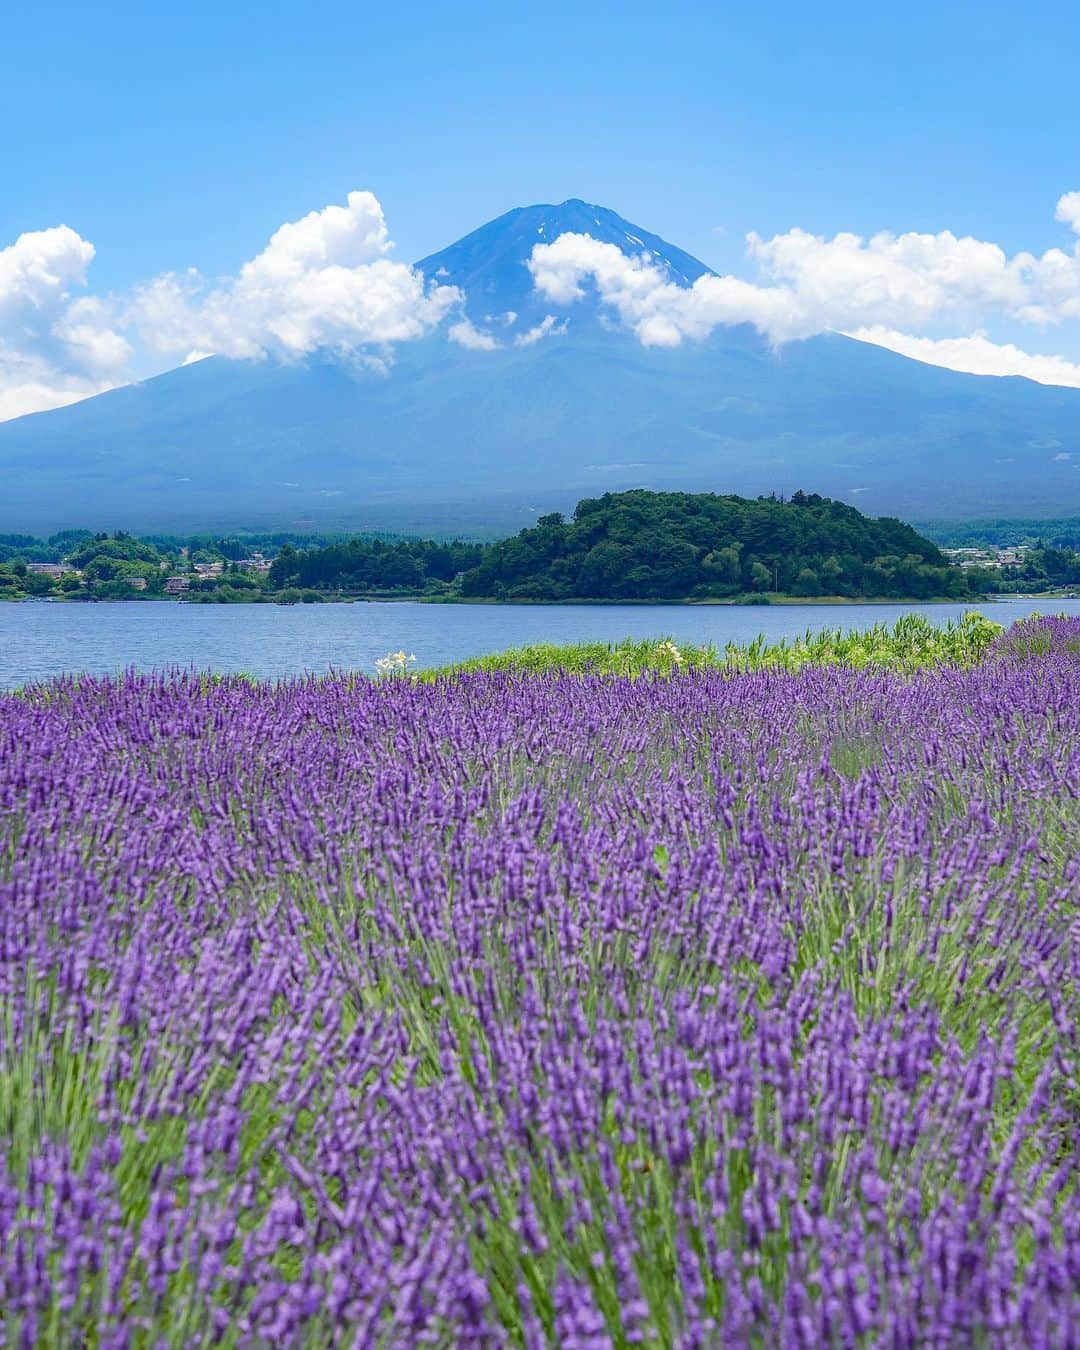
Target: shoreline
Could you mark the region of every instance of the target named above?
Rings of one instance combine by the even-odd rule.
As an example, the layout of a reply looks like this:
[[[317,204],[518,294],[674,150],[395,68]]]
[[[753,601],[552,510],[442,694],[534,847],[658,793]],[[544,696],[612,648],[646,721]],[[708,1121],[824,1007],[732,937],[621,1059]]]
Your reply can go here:
[[[659,607],[714,608],[823,607],[922,605],[990,605],[1017,600],[1051,601],[1080,599],[1080,591],[1060,588],[1051,592],[997,593],[967,597],[797,596],[781,593],[763,593],[760,598],[749,596],[736,597],[655,599],[553,599],[470,597],[415,594],[321,595],[316,599],[278,600],[269,596],[244,600],[216,601],[212,599],[192,600],[186,596],[133,594],[129,596],[0,596],[0,604],[52,604],[73,605],[173,603],[194,606],[227,607],[320,605],[333,604],[414,604],[483,607],[530,607],[593,608],[598,607],[655,608]]]
[[[834,596],[806,597],[772,594],[766,599],[737,598],[671,599],[533,599],[529,598],[499,599],[491,597],[449,597],[422,595],[326,595],[314,600],[279,601],[269,597],[244,601],[190,600],[184,596],[138,595],[129,596],[89,597],[34,596],[0,597],[0,604],[23,604],[94,605],[167,603],[201,607],[227,608],[259,606],[293,607],[307,605],[345,604],[416,604],[479,607],[606,607],[645,608],[670,607],[704,608],[727,607],[731,608],[880,606],[917,605],[993,604],[1014,599],[1078,599],[1080,595],[1059,594],[1012,596],[1005,595],[958,597],[848,597]]]

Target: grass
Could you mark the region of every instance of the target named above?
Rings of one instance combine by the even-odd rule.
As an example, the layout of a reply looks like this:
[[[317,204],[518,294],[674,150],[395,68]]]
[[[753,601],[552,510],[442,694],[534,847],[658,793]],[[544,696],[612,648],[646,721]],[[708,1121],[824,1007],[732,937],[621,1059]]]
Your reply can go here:
[[[919,614],[904,615],[892,626],[883,623],[864,630],[829,629],[817,632],[808,630],[802,637],[771,642],[762,634],[746,645],[677,645],[671,638],[631,639],[615,642],[548,643],[529,645],[419,673],[419,679],[485,672],[510,672],[529,675],[552,674],[639,676],[650,673],[672,674],[684,670],[717,669],[742,673],[763,670],[798,671],[809,666],[879,667],[895,670],[912,670],[949,664],[968,668],[978,663],[1004,631],[1001,625],[972,610],[957,621],[938,626]]]

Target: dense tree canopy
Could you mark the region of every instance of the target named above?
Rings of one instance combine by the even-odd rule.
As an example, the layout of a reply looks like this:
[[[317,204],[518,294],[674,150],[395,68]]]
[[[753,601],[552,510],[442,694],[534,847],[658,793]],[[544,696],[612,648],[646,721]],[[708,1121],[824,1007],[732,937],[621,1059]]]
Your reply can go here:
[[[415,595],[488,599],[654,601],[758,596],[762,602],[776,592],[802,597],[968,598],[989,589],[1074,584],[1080,577],[1080,559],[1073,552],[1042,547],[1032,550],[1023,567],[994,571],[959,568],[912,527],[892,518],[872,519],[843,503],[800,491],[788,500],[637,490],[580,501],[571,519],[553,512],[513,537],[488,544],[363,536],[349,538],[293,535],[167,537],[69,530],[43,541],[26,535],[0,535],[0,599],[32,595],[80,598],[160,597],[172,576],[184,577],[183,596],[192,601],[319,600],[340,596]],[[51,578],[29,570],[34,563],[62,561],[78,572]],[[263,547],[274,556],[269,566],[250,556]]]
[[[967,577],[911,527],[891,518],[871,519],[848,505],[813,494],[796,493],[790,500],[637,490],[581,501],[569,522],[557,513],[542,517],[536,526],[486,548],[482,562],[463,576],[464,595],[530,599],[664,599],[723,597],[742,593],[779,591],[802,596],[967,597],[971,592]]]
[[[153,545],[123,531],[118,531],[112,536],[100,533],[85,540],[68,555],[70,565],[77,568],[86,568],[111,562],[124,563],[160,564],[161,556]]]
[[[996,518],[960,521],[936,520],[925,524],[914,522],[917,529],[922,529],[943,548],[976,547],[980,548],[1033,547],[1050,547],[1057,550],[1080,551],[1080,514],[1069,517],[1045,518]]]
[[[273,588],[298,587],[359,593],[397,590],[418,591],[449,583],[460,573],[477,565],[484,554],[483,546],[459,542],[445,543],[423,540],[389,542],[379,539],[354,538],[325,548],[297,551],[288,544],[283,547],[271,566],[268,581]]]

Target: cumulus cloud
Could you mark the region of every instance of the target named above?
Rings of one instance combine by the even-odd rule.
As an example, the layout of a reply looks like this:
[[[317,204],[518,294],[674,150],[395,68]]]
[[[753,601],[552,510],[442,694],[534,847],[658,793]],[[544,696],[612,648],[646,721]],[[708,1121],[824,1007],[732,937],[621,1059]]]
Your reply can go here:
[[[767,240],[754,233],[747,237],[747,255],[757,274],[753,281],[706,274],[689,287],[676,284],[665,269],[646,254],[631,256],[586,234],[566,233],[550,243],[534,245],[529,264],[537,291],[554,304],[572,305],[590,292],[647,346],[671,346],[704,337],[718,326],[749,322],[776,344],[825,332],[877,328],[896,333],[952,322],[971,330],[990,315],[1004,316],[1029,324],[1054,324],[1080,316],[1080,241],[1069,251],[1053,248],[1039,256],[1024,251],[1010,256],[997,244],[951,233],[879,233],[868,238],[844,232],[829,238],[794,229]],[[1080,234],[1080,192],[1069,192],[1057,202],[1056,217]],[[1028,357],[1025,372],[1041,370],[1047,382],[1057,374],[1069,375],[1069,363],[1054,357]],[[1026,356],[1017,348],[995,358],[1006,366]],[[937,349],[938,363],[951,352],[944,346]],[[968,359],[976,360],[976,348],[968,348]],[[976,344],[983,339],[957,339]]]
[[[982,334],[966,337],[934,339],[906,334],[877,325],[850,332],[851,337],[885,347],[916,360],[974,374],[996,376],[1022,376],[1039,383],[1080,388],[1080,365],[1058,356],[1028,353],[1011,344],[996,344]]]
[[[94,247],[66,225],[48,229],[24,233],[11,245],[0,250],[0,319],[7,325],[13,318],[27,320],[37,311],[46,319],[62,311],[72,286],[84,283],[86,270],[94,256]]]
[[[483,350],[488,351],[497,349],[502,345],[491,334],[474,326],[468,318],[463,318],[448,329],[448,336],[450,340],[470,350]]]
[[[87,269],[94,256],[94,247],[66,225],[21,234],[13,244],[0,250],[0,421],[44,408],[61,406],[107,388],[132,354],[130,344],[111,327],[107,307],[98,299],[72,294],[85,284]]]
[[[295,359],[320,349],[349,350],[416,339],[433,329],[462,298],[454,286],[429,285],[415,268],[391,260],[388,233],[381,206],[371,192],[351,192],[345,206],[332,205],[279,228],[261,253],[242,267],[235,278],[208,288],[197,273],[167,274],[140,288],[128,313],[128,321],[142,331],[157,350],[164,353],[212,352],[230,357]]]
[[[560,322],[554,316],[549,314],[542,321],[525,332],[514,336],[514,346],[524,347],[533,345],[546,337],[565,334],[570,320],[564,319]]]
[[[1080,234],[1080,191],[1073,191],[1062,195],[1057,204],[1055,215],[1056,219],[1069,225],[1074,232]]]
[[[648,346],[676,346],[685,338],[703,338],[717,325],[752,321],[765,331],[787,328],[783,313],[788,304],[788,295],[729,277],[704,276],[689,288],[671,282],[666,271],[643,255],[629,256],[616,246],[579,233],[564,233],[551,244],[534,245],[529,265],[537,291],[555,304],[568,305],[585,297],[588,282],[602,301]]]
[[[387,348],[428,334],[461,302],[461,293],[452,286],[428,282],[413,267],[393,261],[386,223],[379,202],[370,192],[351,192],[344,205],[332,205],[280,226],[260,253],[242,266],[236,276],[210,284],[194,270],[164,274],[136,288],[130,296],[105,299],[75,293],[84,288],[95,248],[66,225],[23,235],[0,253],[0,419],[71,402],[167,364],[196,361],[212,354],[251,359],[298,359],[320,349],[334,349],[385,369]]]

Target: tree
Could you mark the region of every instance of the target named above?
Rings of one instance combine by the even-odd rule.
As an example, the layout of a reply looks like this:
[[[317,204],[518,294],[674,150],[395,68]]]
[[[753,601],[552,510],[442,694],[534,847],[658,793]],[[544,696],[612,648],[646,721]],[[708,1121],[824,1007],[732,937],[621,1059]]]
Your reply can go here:
[[[54,579],[50,576],[32,573],[28,573],[22,582],[22,586],[27,594],[40,597],[55,593]]]
[[[291,584],[296,577],[299,556],[295,548],[287,542],[281,549],[271,565],[268,575],[268,579],[271,586],[276,589],[281,589]]]
[[[69,561],[74,567],[84,569],[95,559],[105,559],[124,562],[141,562],[159,565],[163,558],[151,544],[120,532],[113,539],[101,534],[86,541],[70,554]]]
[[[760,561],[755,560],[751,563],[750,572],[751,589],[756,592],[763,592],[768,590],[772,582],[772,574],[769,568],[763,565]]]
[[[798,572],[792,590],[795,595],[807,597],[817,596],[821,594],[821,587],[817,573],[813,569],[805,567]]]
[[[581,563],[575,587],[577,594],[584,598],[600,598],[610,596],[620,598],[627,594],[627,577],[635,562],[634,551],[626,545],[611,541],[607,541],[590,550]]]
[[[83,569],[84,578],[90,583],[98,582],[103,583],[115,581],[123,575],[123,564],[121,560],[108,556],[94,556],[86,562]]]
[[[708,553],[702,561],[702,568],[708,577],[716,579],[724,583],[737,584],[741,576],[741,544],[737,542],[722,548]]]
[[[825,560],[820,569],[819,574],[821,585],[821,593],[828,595],[845,595],[851,593],[849,585],[845,580],[843,566],[838,558],[834,555],[830,555]]]

